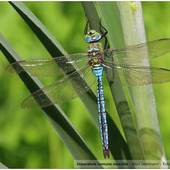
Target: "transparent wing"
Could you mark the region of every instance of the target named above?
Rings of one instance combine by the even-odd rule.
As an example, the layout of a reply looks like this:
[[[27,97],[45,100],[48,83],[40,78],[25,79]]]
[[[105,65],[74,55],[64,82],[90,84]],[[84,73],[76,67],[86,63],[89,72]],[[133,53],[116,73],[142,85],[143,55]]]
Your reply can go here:
[[[29,60],[23,60],[18,62],[12,63],[13,64],[7,66],[6,70],[10,72],[19,74],[20,73],[24,71],[28,72],[33,76],[45,77],[48,76],[56,76],[61,75],[65,73],[73,72],[75,70],[73,67],[74,64],[77,68],[80,68],[86,64],[87,62],[88,64],[88,57],[86,53],[82,53],[80,54],[72,54],[67,56],[63,56],[49,59]]]
[[[76,71],[60,80],[37,91],[32,94],[22,102],[22,107],[25,108],[45,107],[46,107],[56,103],[59,104],[65,102],[83,94],[88,91],[90,87],[94,84],[96,79],[95,76],[92,71],[90,66],[86,64],[83,68],[79,70],[79,72]],[[47,95],[48,97],[48,98],[46,97]]]
[[[129,65],[116,65],[113,63],[109,62],[105,62],[104,66],[107,70],[107,76],[114,80],[112,81],[121,85],[138,86],[152,84],[157,84],[161,83],[170,82],[170,70],[168,69],[152,67],[139,66]],[[121,81],[120,78],[121,74],[124,81]]]
[[[148,57],[151,59],[162,56],[163,55],[170,52],[170,39],[160,39],[140,44],[136,45],[128,46],[120,48],[114,49],[105,49],[103,53],[106,61],[111,59],[112,57],[116,56],[119,62],[119,64],[129,64],[131,65],[139,63],[144,59]]]

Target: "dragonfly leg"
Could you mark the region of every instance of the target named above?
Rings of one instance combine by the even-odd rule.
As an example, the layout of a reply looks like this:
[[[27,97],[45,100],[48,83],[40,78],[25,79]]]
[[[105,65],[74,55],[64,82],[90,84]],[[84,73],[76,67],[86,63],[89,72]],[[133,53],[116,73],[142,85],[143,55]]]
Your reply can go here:
[[[101,39],[106,36],[106,35],[108,32],[106,28],[101,24],[101,17],[100,20],[99,24],[101,27],[102,28],[106,31],[101,35]]]
[[[88,18],[87,20],[84,32],[85,36],[87,33],[89,23]]]

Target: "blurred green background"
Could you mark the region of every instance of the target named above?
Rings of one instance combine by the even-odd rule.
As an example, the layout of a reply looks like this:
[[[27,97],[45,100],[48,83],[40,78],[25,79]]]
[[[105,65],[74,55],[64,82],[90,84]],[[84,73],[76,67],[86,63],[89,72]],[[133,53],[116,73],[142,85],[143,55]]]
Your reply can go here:
[[[31,109],[27,110],[21,109],[20,104],[29,94],[29,92],[18,76],[6,72],[5,67],[9,64],[1,52],[0,54],[0,162],[10,168],[74,168],[74,160],[69,152],[62,142],[41,110],[42,109]],[[73,53],[86,52],[86,45],[84,41],[85,14],[81,2],[23,2],[40,20],[69,54]],[[34,34],[17,13],[8,2],[0,2],[0,31],[23,59],[43,59],[51,57],[46,50]],[[103,159],[102,150],[99,132],[90,117],[86,109],[79,99],[78,98],[61,105],[61,107],[98,159]],[[170,2],[142,2],[143,14],[147,37],[147,41],[163,38],[170,38]],[[159,122],[163,143],[167,160],[170,160],[170,144],[169,146],[170,136],[169,132],[170,130],[169,122],[170,116],[170,83],[154,85],[154,89]],[[120,122],[112,99],[110,93],[108,84],[104,82],[104,88],[106,104],[107,109],[122,133]],[[170,68],[170,54],[151,61],[151,66],[156,66]],[[42,78],[42,82],[46,85],[53,81],[57,78]]]

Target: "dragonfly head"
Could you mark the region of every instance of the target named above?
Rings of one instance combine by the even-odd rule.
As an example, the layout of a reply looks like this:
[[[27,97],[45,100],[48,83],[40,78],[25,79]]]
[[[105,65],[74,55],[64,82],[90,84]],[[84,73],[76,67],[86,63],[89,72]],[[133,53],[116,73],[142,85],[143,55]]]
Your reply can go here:
[[[94,30],[90,30],[90,32],[89,30],[85,36],[85,42],[90,43],[99,41],[101,38],[101,37],[100,33],[99,33]]]

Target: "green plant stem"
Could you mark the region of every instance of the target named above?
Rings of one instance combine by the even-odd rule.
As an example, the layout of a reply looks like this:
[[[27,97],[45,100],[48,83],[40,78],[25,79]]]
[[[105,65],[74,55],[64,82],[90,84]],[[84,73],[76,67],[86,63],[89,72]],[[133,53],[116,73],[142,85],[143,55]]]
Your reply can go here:
[[[129,159],[127,160],[131,159],[131,155],[128,147],[126,143],[124,141],[123,143],[124,139],[122,137],[117,135],[117,129],[116,132],[114,127],[113,129],[113,124],[112,122],[111,124],[112,120],[108,113],[107,116],[107,118],[109,130],[109,146],[112,154],[115,159],[116,160]],[[101,32],[100,26],[99,23],[100,20],[96,5],[95,4],[94,2],[82,2],[84,8],[86,13],[86,15],[90,24],[90,28],[93,29],[94,29],[99,32]],[[105,42],[104,38],[101,42],[103,45],[104,46],[105,46]],[[103,21],[105,22],[105,18],[102,19],[104,19]],[[123,154],[122,152],[123,150]]]
[[[148,86],[139,87],[135,87],[129,88],[130,90],[133,101],[136,114],[136,118],[139,131],[140,139],[146,160],[159,160],[163,159],[164,155],[164,151],[163,146],[161,140],[159,127],[158,123],[156,107],[154,95],[153,90],[153,86],[151,85],[146,85]],[[125,40],[125,45],[129,45],[141,43],[146,42],[146,39],[144,25],[143,20],[141,3],[139,2],[119,2],[119,6],[122,25],[124,38]],[[149,66],[149,60],[148,59],[141,61],[141,65]],[[143,55],[147,55],[145,52]]]

